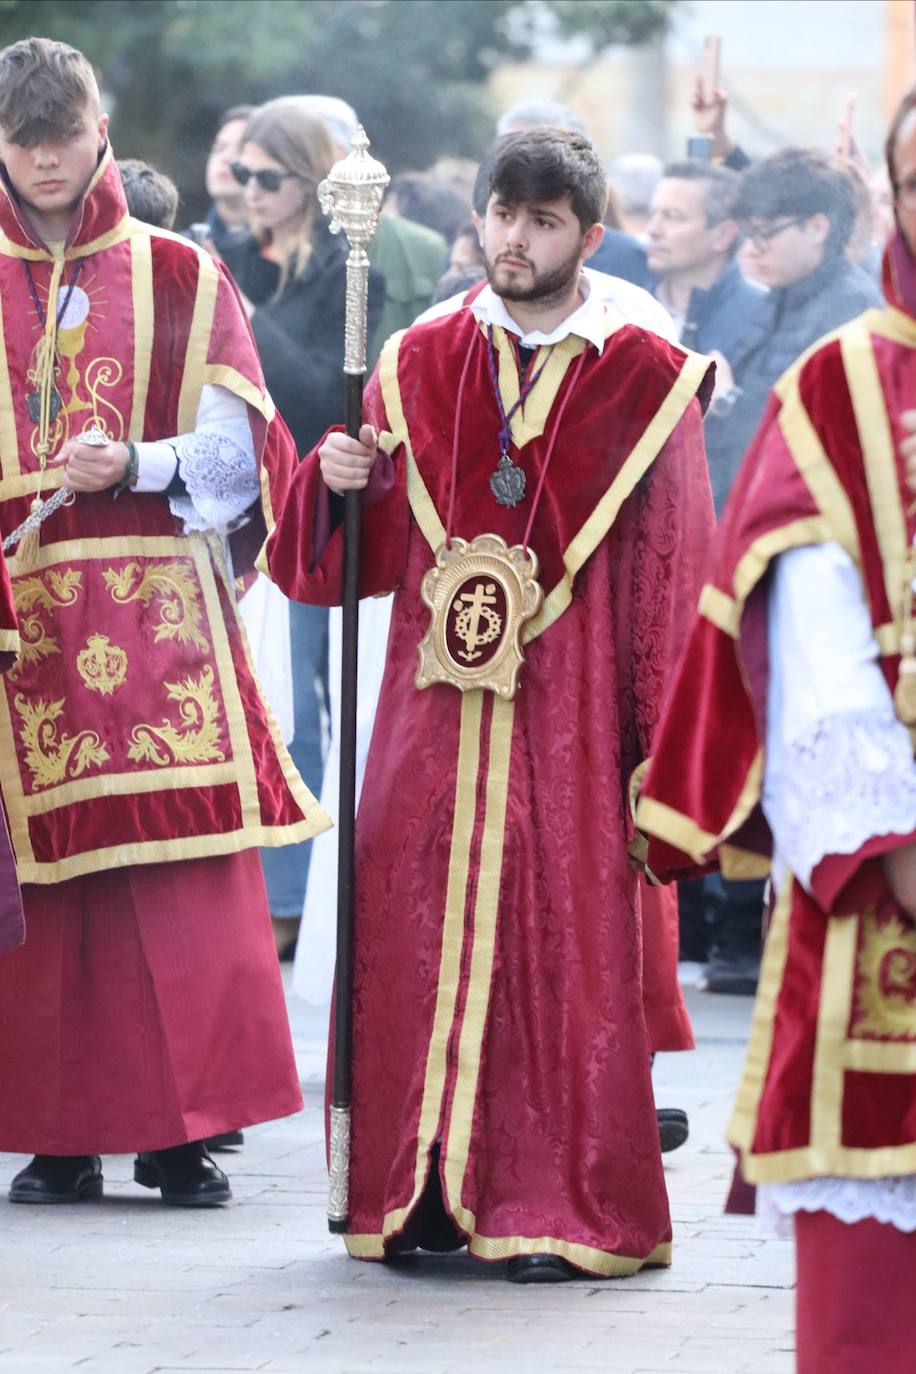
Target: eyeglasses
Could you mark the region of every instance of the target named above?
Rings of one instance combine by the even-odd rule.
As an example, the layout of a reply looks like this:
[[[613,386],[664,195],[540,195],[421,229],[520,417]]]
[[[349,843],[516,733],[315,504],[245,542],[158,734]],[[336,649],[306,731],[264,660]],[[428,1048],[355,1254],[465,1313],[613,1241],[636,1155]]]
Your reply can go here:
[[[239,185],[245,187],[252,178],[264,192],[275,193],[279,191],[284,180],[298,175],[291,171],[280,171],[276,169],[266,169],[255,171],[249,168],[240,162],[236,161],[231,164],[232,175]]]
[[[902,181],[893,185],[894,194],[898,204],[904,209],[909,211],[916,210],[916,176],[911,176]]]
[[[759,251],[763,251],[772,240],[789,228],[798,226],[806,222],[811,216],[803,215],[789,220],[781,224],[758,230],[745,229],[744,234],[746,241]]]

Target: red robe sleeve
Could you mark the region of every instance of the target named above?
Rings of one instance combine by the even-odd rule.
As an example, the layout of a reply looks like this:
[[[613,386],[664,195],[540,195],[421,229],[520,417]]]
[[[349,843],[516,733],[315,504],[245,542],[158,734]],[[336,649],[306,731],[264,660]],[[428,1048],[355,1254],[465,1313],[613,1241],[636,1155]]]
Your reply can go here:
[[[343,524],[334,522],[333,498],[321,475],[318,454],[322,441],[305,457],[294,476],[259,564],[292,600],[323,606],[341,605],[343,578]],[[369,382],[364,399],[364,419],[380,433],[380,451],[362,504],[360,597],[391,593],[399,584],[406,562],[409,521],[403,445],[387,451],[387,420],[377,371]]]
[[[633,660],[633,697],[636,704],[637,730],[643,760],[650,757],[662,705],[697,606],[715,531],[715,517],[708,476],[700,404],[695,398],[648,471],[641,490],[638,541],[633,560],[634,653]]]

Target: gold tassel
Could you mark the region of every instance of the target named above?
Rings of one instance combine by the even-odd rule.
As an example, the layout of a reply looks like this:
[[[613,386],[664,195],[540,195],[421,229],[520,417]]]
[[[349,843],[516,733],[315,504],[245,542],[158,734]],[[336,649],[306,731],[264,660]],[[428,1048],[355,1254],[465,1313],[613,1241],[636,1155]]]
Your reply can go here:
[[[14,576],[34,569],[37,565],[40,546],[40,525],[37,525],[24,534],[10,560],[10,570]],[[42,505],[41,499],[37,496],[31,505],[30,513],[35,513]]]

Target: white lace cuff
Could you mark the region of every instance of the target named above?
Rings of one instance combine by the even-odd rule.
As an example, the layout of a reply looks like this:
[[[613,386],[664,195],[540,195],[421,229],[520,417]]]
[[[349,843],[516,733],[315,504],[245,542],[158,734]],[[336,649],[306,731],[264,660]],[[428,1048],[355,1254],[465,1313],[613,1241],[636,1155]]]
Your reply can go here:
[[[225,434],[199,430],[171,441],[178,460],[179,473],[187,489],[187,495],[169,497],[172,513],[182,520],[186,531],[225,530],[259,499],[259,483],[253,454]]]
[[[757,1188],[756,1214],[762,1229],[781,1235],[791,1234],[791,1220],[798,1211],[826,1211],[844,1223],[851,1224],[870,1218],[909,1233],[916,1231],[916,1175],[904,1175],[870,1180],[827,1177],[762,1185]]]
[[[785,747],[778,776],[768,778],[768,792],[779,799],[769,816],[776,846],[802,884],[809,888],[813,870],[827,854],[854,854],[868,839],[895,833],[906,834],[916,829],[916,771],[909,734],[889,708],[874,707],[835,715],[816,722]]]

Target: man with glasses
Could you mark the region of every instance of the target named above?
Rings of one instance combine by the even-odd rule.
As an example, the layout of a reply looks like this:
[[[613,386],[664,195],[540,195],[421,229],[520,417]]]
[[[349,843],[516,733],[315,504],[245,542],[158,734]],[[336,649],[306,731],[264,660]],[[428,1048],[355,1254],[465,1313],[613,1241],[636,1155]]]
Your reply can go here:
[[[845,256],[856,215],[852,183],[841,167],[819,152],[787,148],[746,170],[735,212],[747,239],[747,263],[757,280],[770,289],[763,332],[753,334],[749,348],[726,364],[718,358],[717,396],[705,426],[711,471],[723,469],[734,475],[762,416],[770,388],[786,368],[817,339],[881,301],[880,292],[869,276]]]

